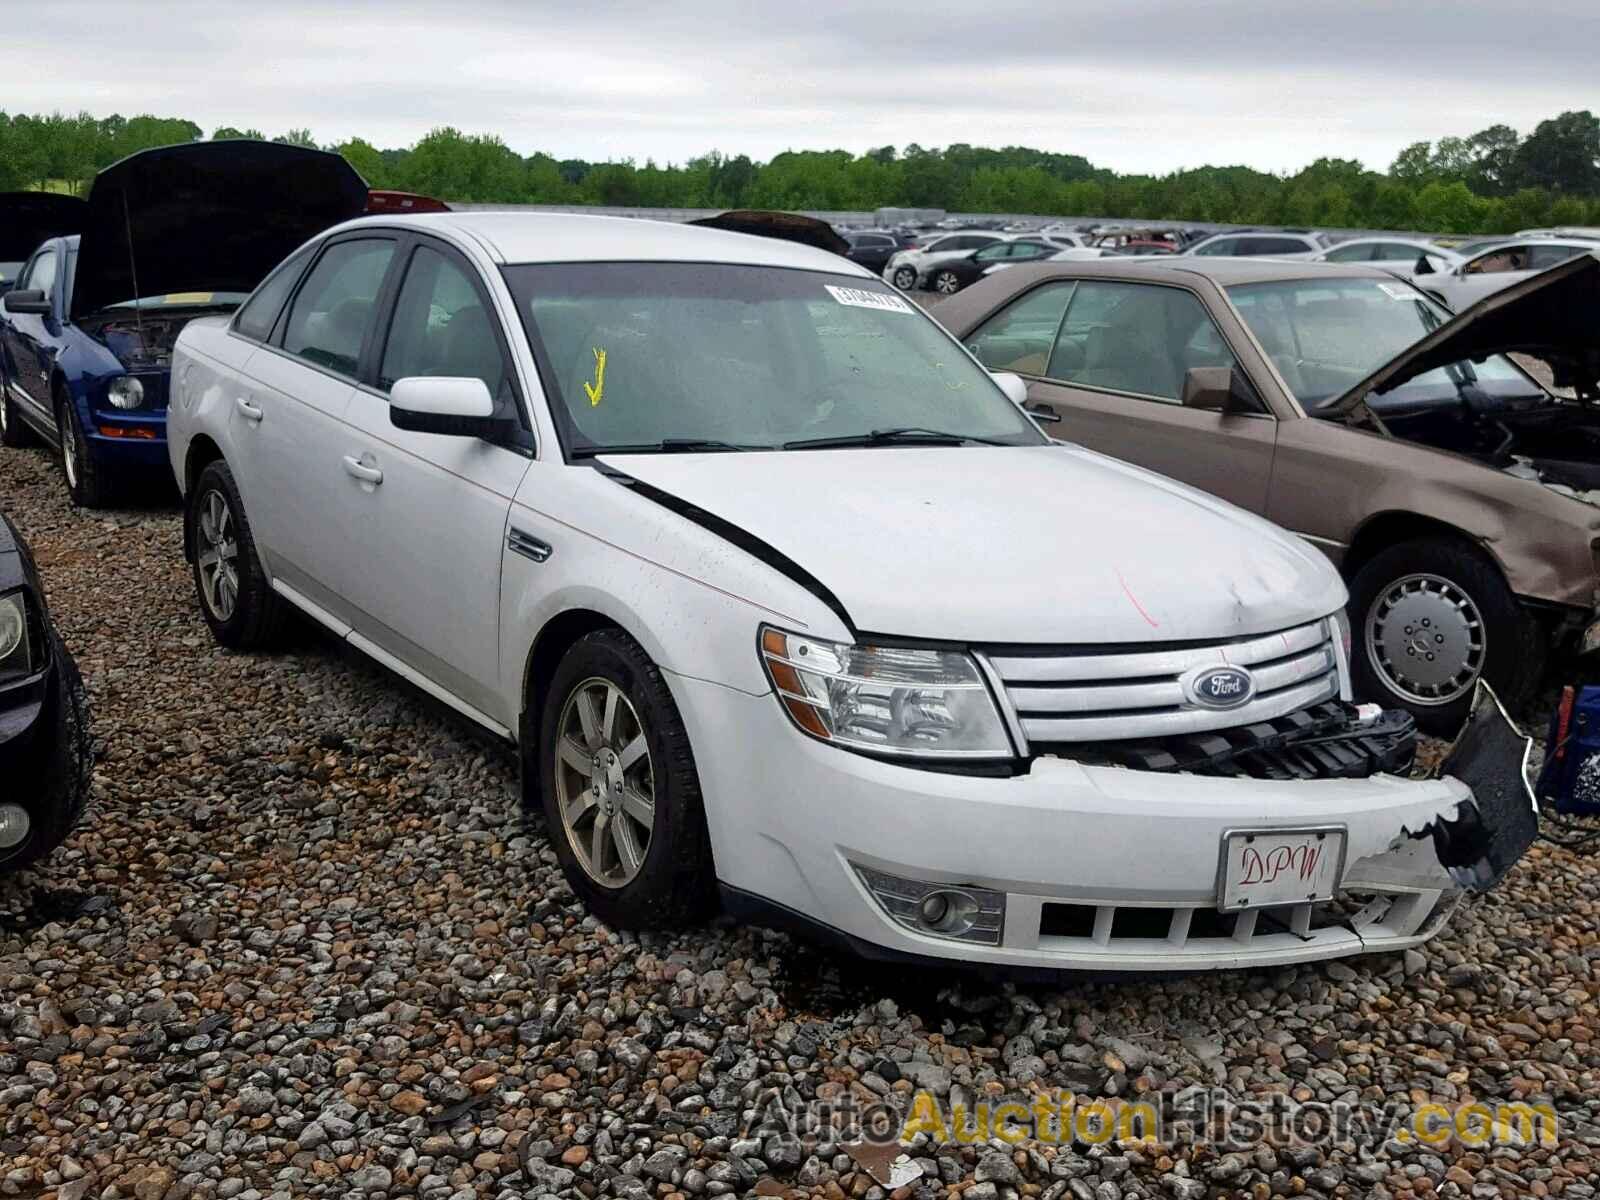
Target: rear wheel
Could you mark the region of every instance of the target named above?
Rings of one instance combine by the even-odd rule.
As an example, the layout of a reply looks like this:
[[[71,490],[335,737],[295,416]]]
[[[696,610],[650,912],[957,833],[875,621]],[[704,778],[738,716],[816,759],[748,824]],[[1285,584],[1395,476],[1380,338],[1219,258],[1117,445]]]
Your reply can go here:
[[[934,290],[943,295],[950,295],[960,290],[961,284],[959,276],[953,271],[947,269],[938,271],[932,277],[932,285]]]
[[[36,443],[37,439],[33,431],[26,426],[8,393],[8,389],[4,380],[0,378],[0,445],[13,448],[27,447]]]
[[[1516,601],[1494,564],[1467,543],[1446,539],[1420,539],[1386,548],[1364,565],[1352,579],[1350,611],[1353,630],[1353,671],[1356,690],[1365,698],[1411,711],[1424,731],[1443,736],[1453,735],[1465,720],[1477,680],[1484,678],[1508,705],[1518,703],[1538,684],[1547,646],[1539,628]]]
[[[713,909],[715,876],[698,779],[686,729],[659,670],[634,640],[618,630],[600,630],[584,636],[569,649],[554,673],[542,715],[539,744],[542,802],[549,834],[568,881],[592,913],[613,926],[633,929],[682,927],[708,914]]]
[[[92,509],[106,507],[111,500],[114,490],[111,472],[93,460],[76,408],[65,395],[58,394],[56,408],[57,426],[60,439],[62,463],[70,498],[75,506]]]
[[[217,460],[204,467],[190,492],[186,511],[187,543],[194,551],[193,576],[202,614],[219,644],[244,651],[267,648],[279,642],[290,613],[285,602],[273,591],[260,562],[249,523],[233,477],[225,461]]]

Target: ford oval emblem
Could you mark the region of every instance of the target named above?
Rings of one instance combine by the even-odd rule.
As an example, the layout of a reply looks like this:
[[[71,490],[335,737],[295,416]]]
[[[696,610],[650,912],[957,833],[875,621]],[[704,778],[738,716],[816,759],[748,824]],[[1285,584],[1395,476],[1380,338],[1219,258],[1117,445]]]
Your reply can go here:
[[[1248,671],[1234,666],[1219,666],[1201,670],[1190,678],[1188,690],[1194,703],[1207,708],[1226,709],[1237,707],[1249,701],[1254,693],[1254,679]]]

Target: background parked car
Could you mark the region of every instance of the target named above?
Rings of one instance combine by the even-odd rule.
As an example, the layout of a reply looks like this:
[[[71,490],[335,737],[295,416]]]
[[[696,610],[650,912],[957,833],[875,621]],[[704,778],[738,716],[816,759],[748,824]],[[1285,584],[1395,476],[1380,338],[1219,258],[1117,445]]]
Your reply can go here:
[[[1324,244],[1318,235],[1269,231],[1218,234],[1193,244],[1180,252],[1181,256],[1220,257],[1270,257],[1282,259],[1313,259],[1325,249]]]
[[[89,193],[81,236],[54,238],[36,248],[17,287],[0,300],[0,428],[6,445],[20,445],[38,435],[59,449],[70,494],[76,505],[98,507],[112,499],[120,474],[141,471],[162,479],[166,464],[165,428],[172,345],[186,322],[200,315],[231,312],[272,267],[305,239],[330,225],[360,215],[368,202],[368,187],[341,156],[295,146],[243,140],[185,144],[140,152],[100,172]]]
[[[1600,244],[1580,239],[1521,239],[1483,249],[1446,271],[1418,271],[1414,277],[1420,287],[1455,311],[1461,311],[1486,296],[1579,255],[1596,251]]]
[[[1007,235],[991,231],[963,231],[930,238],[920,246],[899,251],[892,255],[882,271],[882,277],[901,290],[908,291],[915,287],[921,274],[936,263],[958,259],[992,244],[1006,239]]]
[[[1049,432],[1202,488],[1302,535],[1340,564],[1350,584],[1355,678],[1365,697],[1409,710],[1433,732],[1454,733],[1480,675],[1514,702],[1536,685],[1550,643],[1599,640],[1595,545],[1600,536],[1600,423],[1590,398],[1600,398],[1600,362],[1594,355],[1593,314],[1600,305],[1600,260],[1571,261],[1452,320],[1419,290],[1376,267],[1181,258],[1140,262],[1048,263],[997,274],[940,307],[939,317],[990,369],[1024,375],[1031,403],[1059,422]],[[1558,363],[1556,378],[1578,389],[1579,402],[1561,402],[1500,352],[1538,347]]]
[[[1453,269],[1463,261],[1460,255],[1427,241],[1394,237],[1372,237],[1344,240],[1314,257],[1313,261],[1341,263],[1382,263],[1388,270],[1414,275],[1420,262],[1426,261],[1429,272],[1445,272]]]
[[[0,511],[0,782],[0,872],[34,862],[62,843],[78,820],[90,794],[93,755],[87,695],[76,664],[53,626],[38,572],[27,544],[6,515]]]
[[[1012,266],[1049,259],[1068,249],[1043,239],[1021,237],[992,244],[965,257],[940,262],[924,270],[919,277],[918,286],[945,295],[950,295],[975,282],[986,274]]]
[[[890,232],[858,231],[845,235],[851,246],[846,257],[876,273],[881,273],[892,256],[902,250],[909,248],[910,241]]]

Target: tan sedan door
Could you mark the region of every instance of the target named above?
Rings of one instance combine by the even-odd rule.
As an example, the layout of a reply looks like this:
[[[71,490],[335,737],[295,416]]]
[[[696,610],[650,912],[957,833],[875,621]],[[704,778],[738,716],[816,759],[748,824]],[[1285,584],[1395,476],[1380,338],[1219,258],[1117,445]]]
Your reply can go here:
[[[1268,412],[1226,413],[1184,407],[1180,399],[1187,369],[1236,365],[1233,354],[1198,297],[1187,289],[1166,284],[1090,279],[1047,282],[1019,297],[967,336],[968,347],[993,371],[1013,371],[1028,379],[1031,406],[1061,416],[1060,423],[1043,426],[1054,438],[1074,442],[1200,488],[1259,514],[1266,511],[1278,422]]]

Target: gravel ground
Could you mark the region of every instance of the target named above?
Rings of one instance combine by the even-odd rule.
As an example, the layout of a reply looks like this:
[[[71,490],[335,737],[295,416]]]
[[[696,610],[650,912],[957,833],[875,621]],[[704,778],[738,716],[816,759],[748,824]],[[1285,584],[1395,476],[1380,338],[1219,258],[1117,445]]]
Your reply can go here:
[[[169,500],[114,514],[70,511],[56,466],[41,452],[0,451],[0,498],[34,545],[57,618],[91,689],[99,747],[94,810],[67,846],[39,869],[0,882],[0,1196],[118,1197],[411,1196],[689,1197],[747,1193],[875,1200],[893,1200],[1246,1196],[1594,1196],[1598,875],[1592,861],[1538,848],[1497,892],[1463,906],[1449,932],[1422,951],[1256,974],[1027,985],[868,969],[772,933],[725,923],[672,938],[611,932],[577,910],[540,828],[518,811],[512,756],[392,678],[309,631],[294,651],[270,658],[219,652],[198,617]],[[909,1184],[853,1159],[836,1138],[804,1143],[762,1132],[756,1114],[844,1096],[904,1098],[916,1083],[948,1100],[1062,1088],[1086,1097],[1172,1096],[1219,1085],[1241,1098],[1286,1091],[1305,1101],[1548,1100],[1564,1117],[1559,1145],[1533,1149],[1248,1147],[1235,1154],[1189,1145],[952,1145],[915,1149]]]

